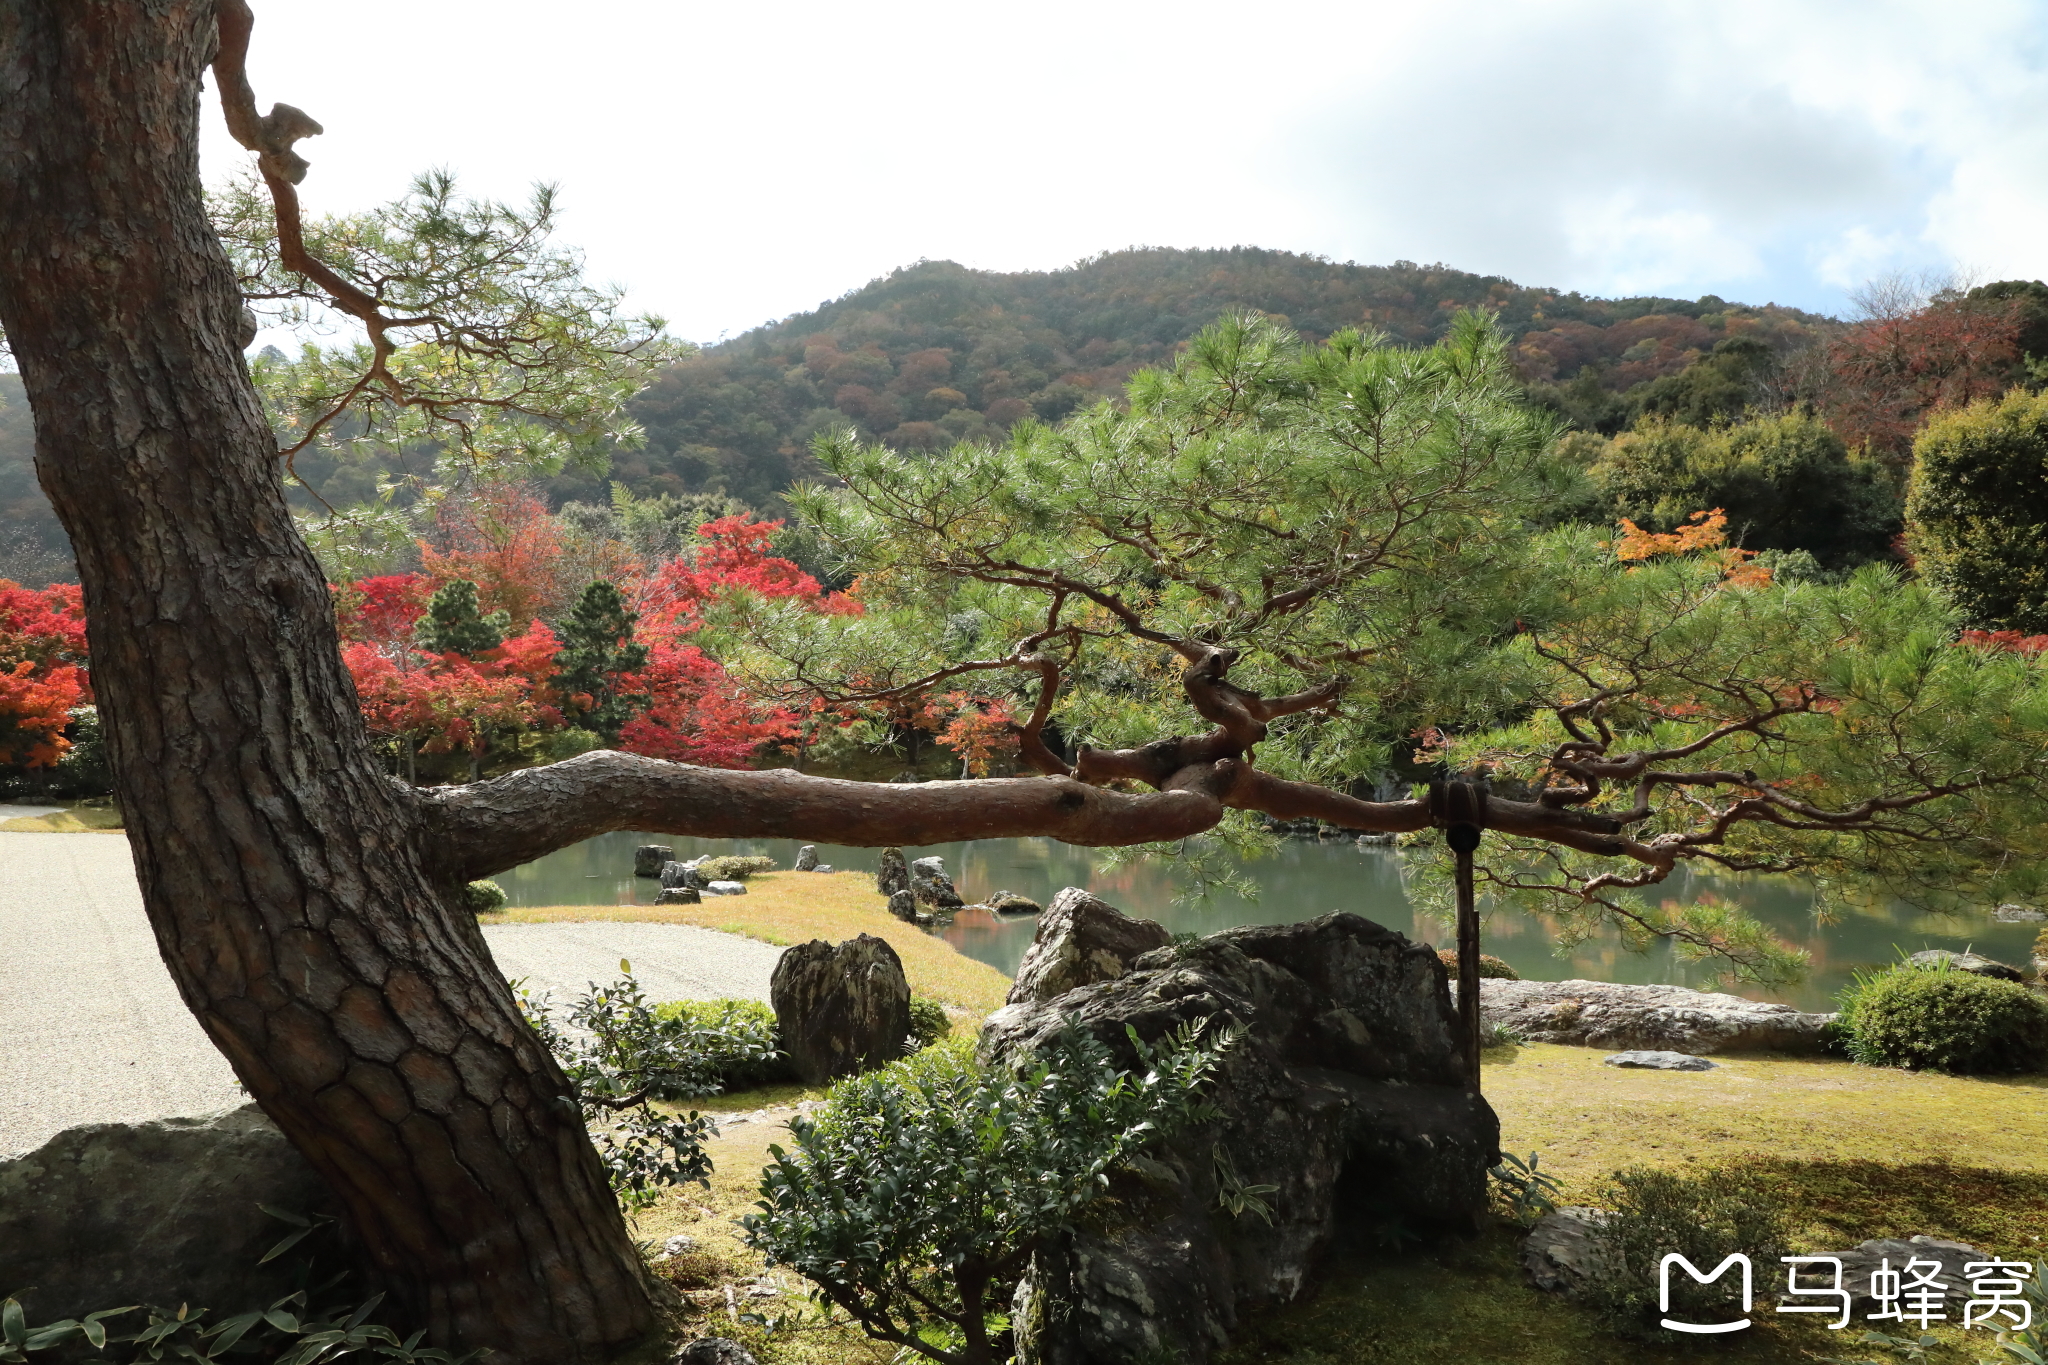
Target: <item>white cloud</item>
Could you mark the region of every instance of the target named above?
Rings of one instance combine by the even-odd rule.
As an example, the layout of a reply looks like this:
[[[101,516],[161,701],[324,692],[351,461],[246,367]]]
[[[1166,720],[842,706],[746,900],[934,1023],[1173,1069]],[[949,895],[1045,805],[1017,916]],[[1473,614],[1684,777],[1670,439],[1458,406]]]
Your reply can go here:
[[[637,301],[671,315],[682,334],[708,338],[803,308],[923,256],[1000,269],[1047,268],[1130,243],[1213,246],[1247,242],[1367,261],[1429,259],[1588,292],[1707,293],[1833,308],[1861,268],[1959,258],[1992,275],[2048,275],[2048,154],[2043,0],[1729,0],[1709,6],[1613,0],[1466,0],[1454,6],[1302,0],[1253,8],[1210,0],[1176,7],[1052,0],[1026,8],[893,0],[857,7],[802,0],[771,7],[625,0],[576,11],[534,0],[352,0],[260,5],[251,65],[259,97],[304,106],[331,130],[303,148],[315,165],[303,191],[312,208],[357,208],[397,192],[413,170],[448,164],[476,191],[509,196],[537,178],[562,183],[566,237],[587,247],[594,274],[631,284]],[[210,132],[209,167],[223,169],[234,150]]]

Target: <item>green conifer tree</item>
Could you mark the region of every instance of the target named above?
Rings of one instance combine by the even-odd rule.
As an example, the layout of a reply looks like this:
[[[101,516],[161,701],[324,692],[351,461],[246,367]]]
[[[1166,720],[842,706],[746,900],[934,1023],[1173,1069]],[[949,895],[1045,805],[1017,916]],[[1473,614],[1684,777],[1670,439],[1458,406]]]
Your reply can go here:
[[[626,719],[648,701],[644,695],[619,691],[618,676],[641,668],[647,663],[648,649],[632,640],[637,614],[628,609],[617,585],[599,579],[587,585],[558,630],[565,647],[555,658],[560,671],[553,680],[553,686],[570,700],[564,706],[581,725],[615,744]],[[588,697],[587,707],[575,699]]]
[[[487,616],[481,615],[475,582],[456,578],[435,591],[417,634],[418,644],[422,649],[435,654],[456,653],[473,657],[501,644],[509,626],[509,615],[502,610]]]

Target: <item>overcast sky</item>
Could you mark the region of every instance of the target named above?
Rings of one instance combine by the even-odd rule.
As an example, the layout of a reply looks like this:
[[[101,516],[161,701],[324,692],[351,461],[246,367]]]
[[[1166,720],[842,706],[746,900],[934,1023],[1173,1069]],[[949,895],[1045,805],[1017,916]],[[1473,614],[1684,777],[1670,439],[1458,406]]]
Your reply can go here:
[[[328,129],[299,148],[314,164],[301,192],[310,211],[357,210],[400,193],[414,171],[445,165],[474,193],[519,197],[535,179],[559,184],[564,238],[585,248],[593,275],[620,283],[682,336],[707,341],[811,306],[921,257],[998,270],[1047,269],[1123,245],[1270,246],[1372,264],[1407,258],[1597,294],[1703,295],[1841,311],[1847,288],[1886,270],[1959,269],[1986,278],[2048,276],[2048,1],[1618,0],[1179,4],[1046,0],[1030,5],[871,0],[867,5],[620,0],[581,6],[513,0],[258,0],[250,69],[260,105],[296,103]],[[238,157],[208,103],[208,175],[225,174]]]

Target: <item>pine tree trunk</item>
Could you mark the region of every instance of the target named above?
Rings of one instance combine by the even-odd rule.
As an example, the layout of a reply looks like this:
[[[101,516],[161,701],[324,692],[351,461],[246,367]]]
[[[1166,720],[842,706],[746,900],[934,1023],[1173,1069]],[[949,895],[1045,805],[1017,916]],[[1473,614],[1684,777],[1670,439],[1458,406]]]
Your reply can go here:
[[[185,1000],[260,1104],[333,1186],[397,1316],[409,1314],[446,1345],[498,1347],[511,1362],[597,1362],[657,1325],[652,1293],[558,1068],[524,1024],[451,880],[425,864],[416,796],[383,775],[341,663],[326,584],[287,512],[272,442],[235,342],[241,300],[203,211],[195,145],[202,75],[216,43],[212,0],[0,0],[0,322],[18,358],[36,421],[38,474],[76,548],[89,615],[93,681],[146,906],[165,960]]]

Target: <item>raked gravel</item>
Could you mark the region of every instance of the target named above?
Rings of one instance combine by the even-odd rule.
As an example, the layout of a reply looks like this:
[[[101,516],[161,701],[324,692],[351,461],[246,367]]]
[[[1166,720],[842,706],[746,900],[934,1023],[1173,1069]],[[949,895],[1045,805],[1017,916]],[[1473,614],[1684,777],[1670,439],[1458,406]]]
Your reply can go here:
[[[123,1122],[211,1112],[244,1101],[235,1077],[177,995],[143,912],[126,839],[117,833],[0,833],[0,1158],[31,1150],[65,1128],[92,1122]],[[484,934],[502,970],[564,1000],[593,981],[610,982],[626,957],[651,999],[742,997],[765,999],[779,947],[680,924],[582,923],[488,926]]]

